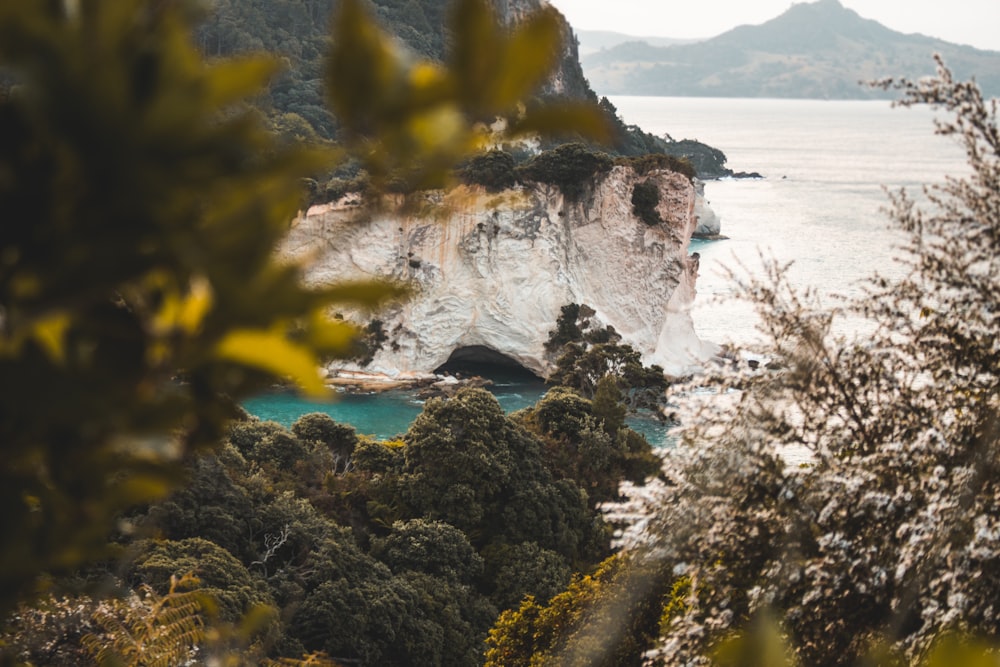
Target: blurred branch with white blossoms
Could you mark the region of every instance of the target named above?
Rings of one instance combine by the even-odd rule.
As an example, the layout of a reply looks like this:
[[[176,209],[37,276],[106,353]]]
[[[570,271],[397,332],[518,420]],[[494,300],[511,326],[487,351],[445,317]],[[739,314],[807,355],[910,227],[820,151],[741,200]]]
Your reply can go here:
[[[915,82],[887,80],[874,84],[901,92],[900,106],[927,104],[949,113],[949,120],[936,120],[936,132],[962,143],[970,171],[925,188],[920,204],[906,191],[889,193],[891,221],[908,236],[898,258],[905,275],[896,281],[874,275],[861,299],[846,300],[836,313],[820,308],[786,281],[786,268],[772,261],[762,277],[743,280],[742,293],[756,306],[774,365],[756,372],[720,369],[697,382],[719,389],[718,394],[681,397],[684,440],[666,463],[667,488],[657,507],[656,550],[675,579],[660,583],[664,592],[681,577],[695,583],[680,603],[669,605],[661,621],[660,650],[650,653],[650,663],[671,665],[707,663],[734,654],[712,652],[766,616],[799,663],[810,665],[881,664],[941,664],[967,650],[969,637],[1000,638],[1000,375],[1000,144],[996,100],[984,100],[975,82],[957,82],[939,58],[936,76]],[[840,315],[864,319],[864,338],[831,334],[831,320]],[[785,458],[788,451],[809,452],[796,467]]]

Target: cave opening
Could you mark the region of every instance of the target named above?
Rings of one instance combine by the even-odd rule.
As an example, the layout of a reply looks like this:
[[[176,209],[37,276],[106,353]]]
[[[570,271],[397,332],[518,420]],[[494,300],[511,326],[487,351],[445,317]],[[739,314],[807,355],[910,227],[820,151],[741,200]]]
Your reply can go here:
[[[437,374],[445,374],[463,378],[478,376],[496,381],[500,379],[525,382],[538,381],[543,379],[512,358],[491,348],[480,345],[472,345],[456,348],[446,362],[433,371]]]

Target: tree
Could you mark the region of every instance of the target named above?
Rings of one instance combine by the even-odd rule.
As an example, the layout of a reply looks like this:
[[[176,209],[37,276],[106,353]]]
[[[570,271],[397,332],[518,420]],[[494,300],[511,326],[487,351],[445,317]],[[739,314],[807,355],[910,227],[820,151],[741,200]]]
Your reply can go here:
[[[553,388],[531,408],[521,412],[518,416],[528,429],[539,437],[543,444],[545,461],[554,476],[573,480],[587,492],[591,506],[619,498],[619,485],[624,478],[641,485],[659,470],[661,463],[644,437],[624,425],[625,406],[615,401],[618,395],[615,381],[606,375],[601,381],[601,400],[588,401],[574,390],[561,386]]]
[[[406,433],[404,494],[408,502],[421,514],[435,520],[445,521],[467,533],[475,533],[483,525],[508,486],[517,461],[511,451],[511,439],[528,437],[510,424],[495,397],[484,390],[470,389],[460,391],[450,400],[430,399]]]
[[[549,336],[545,344],[546,351],[553,354],[558,353],[565,344],[581,341],[583,337],[583,331],[579,321],[582,317],[581,312],[584,308],[590,308],[574,303],[570,303],[561,307],[560,314],[557,319],[556,329],[549,332]]]
[[[159,535],[172,541],[198,537],[210,541],[245,562],[249,562],[255,551],[250,539],[254,532],[253,520],[256,512],[253,499],[245,488],[235,483],[226,465],[217,456],[205,455],[192,462],[187,483],[162,501],[154,504],[143,514],[133,519],[142,533]]]
[[[593,150],[581,143],[568,143],[540,154],[518,168],[517,172],[521,180],[550,184],[558,187],[568,201],[577,201],[592,184],[596,175],[609,171],[614,165],[613,159],[607,154]]]
[[[540,547],[537,542],[524,542],[524,543],[501,546],[498,553],[490,554],[489,559],[496,567],[490,578],[495,586],[491,597],[501,610],[517,608],[523,599],[530,595],[539,600],[548,600],[565,589],[571,578],[573,571],[566,559],[554,551]]]
[[[602,426],[606,433],[613,437],[624,427],[627,410],[623,403],[623,395],[612,375],[606,375],[598,381],[591,404],[592,411],[594,416]]]
[[[473,157],[460,169],[459,176],[462,181],[467,184],[484,186],[489,192],[498,192],[516,185],[515,163],[514,158],[511,154],[501,150],[494,149]]]
[[[333,156],[277,141],[245,104],[275,71],[275,62],[260,57],[206,64],[191,38],[192,3],[145,0],[73,2],[5,3],[0,9],[0,67],[6,76],[0,96],[0,172],[0,205],[5,222],[0,239],[0,497],[4,546],[0,553],[0,612],[8,612],[42,572],[63,573],[100,554],[113,519],[123,508],[163,496],[176,481],[183,456],[219,443],[240,399],[290,375],[305,390],[322,393],[317,358],[351,354],[357,330],[325,315],[330,307],[345,304],[373,307],[406,292],[397,286],[372,283],[306,288],[299,267],[278,262],[273,252],[303,200],[299,178],[328,165]],[[341,1],[325,81],[348,150],[357,152],[377,187],[399,175],[415,186],[435,185],[483,136],[479,121],[493,114],[512,115],[512,134],[545,131],[568,123],[602,128],[598,111],[582,109],[544,110],[514,118],[518,103],[554,64],[560,33],[555,10],[542,10],[517,30],[502,31],[482,2],[462,0],[456,13],[454,55],[447,68],[402,57],[364,12],[358,0]]]
[[[483,560],[473,548],[464,533],[446,523],[418,519],[406,522],[396,522],[388,536],[374,540],[371,553],[397,573],[412,571],[424,572],[434,577],[468,585],[478,582],[483,570]]]
[[[358,437],[355,429],[348,425],[338,423],[325,413],[310,413],[300,417],[292,426],[292,431],[300,441],[313,443],[327,447],[334,456],[335,472],[344,472],[351,466],[351,457],[358,443]]]
[[[65,571],[101,549],[111,516],[128,505],[161,495],[174,480],[178,455],[219,442],[225,420],[235,415],[235,400],[260,387],[267,376],[291,374],[314,392],[322,389],[312,364],[317,351],[340,354],[351,337],[351,327],[321,317],[322,308],[341,299],[374,304],[395,290],[374,285],[314,290],[301,286],[298,268],[278,265],[272,253],[300,201],[296,176],[319,162],[301,149],[279,147],[238,105],[274,70],[270,62],[256,59],[205,66],[188,39],[185,4],[126,0],[113,6],[92,2],[9,4],[0,9],[0,62],[14,78],[0,100],[2,165],[11,176],[0,185],[0,206],[6,219],[0,244],[7,259],[0,270],[0,351],[0,439],[3,443],[2,496],[4,541],[0,607],[7,608],[42,570]],[[286,325],[302,317],[295,341]]]
[[[540,603],[530,596],[526,597],[517,609],[508,609],[501,614],[488,636],[485,666],[490,667],[527,667],[531,665],[592,665],[607,667],[619,665],[642,664],[645,645],[656,626],[659,598],[633,594],[647,581],[635,577],[636,570],[620,557],[614,556],[601,563],[591,575],[576,576],[566,589],[545,603]]]
[[[231,554],[217,545],[201,538],[189,538],[180,541],[164,540],[157,541],[147,540],[136,544],[136,556],[128,565],[126,579],[138,584],[146,584],[161,595],[168,595],[173,589],[175,581],[189,575],[194,575],[198,581],[198,590],[205,598],[210,599],[218,606],[218,614],[224,621],[237,621],[256,606],[273,604],[264,582],[254,576]]]
[[[547,381],[551,384],[567,386],[577,390],[587,398],[593,398],[598,382],[607,375],[614,378],[623,396],[625,404],[634,411],[640,408],[656,409],[664,402],[667,384],[662,367],[655,365],[647,367],[642,364],[641,355],[630,346],[612,342],[593,344],[572,343],[564,346],[555,368]]]

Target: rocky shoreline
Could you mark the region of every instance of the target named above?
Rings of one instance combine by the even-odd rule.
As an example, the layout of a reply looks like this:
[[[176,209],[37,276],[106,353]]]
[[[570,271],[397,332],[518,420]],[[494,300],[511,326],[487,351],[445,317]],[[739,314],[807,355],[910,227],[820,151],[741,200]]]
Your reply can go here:
[[[346,393],[359,394],[368,394],[399,390],[416,390],[419,398],[424,399],[436,397],[451,397],[462,388],[471,387],[484,388],[494,384],[489,379],[476,375],[466,377],[459,374],[443,374],[391,377],[384,374],[340,370],[327,376],[324,381],[327,386]]]

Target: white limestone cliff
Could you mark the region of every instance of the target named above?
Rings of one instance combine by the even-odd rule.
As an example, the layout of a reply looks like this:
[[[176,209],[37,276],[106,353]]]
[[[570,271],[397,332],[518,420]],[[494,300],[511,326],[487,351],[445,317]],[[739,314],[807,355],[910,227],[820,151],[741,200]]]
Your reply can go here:
[[[704,182],[696,181],[696,200],[694,212],[696,223],[694,231],[694,236],[709,237],[719,236],[721,230],[721,221],[719,217],[710,207],[704,197]]]
[[[319,285],[367,276],[409,281],[416,289],[409,300],[376,314],[389,338],[365,369],[350,368],[397,379],[424,377],[446,362],[455,349],[478,345],[497,351],[543,377],[552,367],[543,347],[564,304],[589,304],[603,324],[613,326],[623,340],[641,353],[646,364],[660,364],[669,375],[681,375],[689,372],[714,351],[696,337],[688,310],[693,299],[698,256],[687,256],[688,243],[696,226],[697,191],[683,175],[661,171],[639,176],[628,167],[618,166],[598,180],[579,202],[568,202],[555,186],[533,185],[492,195],[479,188],[465,188],[426,196],[424,211],[417,213],[376,213],[363,224],[358,223],[359,208],[347,200],[313,208],[295,222],[282,252],[290,259],[306,262],[308,282]],[[659,213],[664,222],[651,227],[635,217],[631,204],[632,187],[643,179],[655,182],[660,190]],[[372,315],[344,313],[361,322]]]

